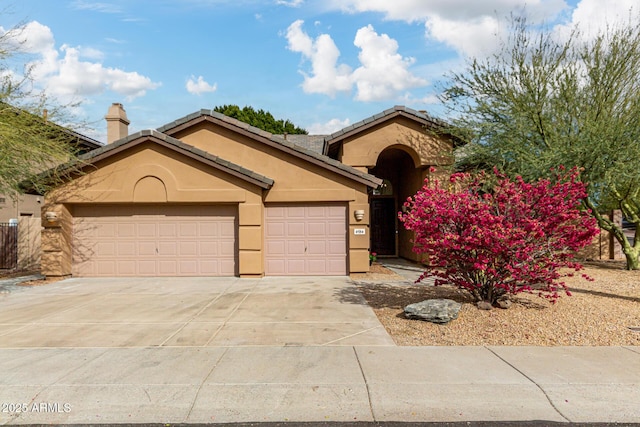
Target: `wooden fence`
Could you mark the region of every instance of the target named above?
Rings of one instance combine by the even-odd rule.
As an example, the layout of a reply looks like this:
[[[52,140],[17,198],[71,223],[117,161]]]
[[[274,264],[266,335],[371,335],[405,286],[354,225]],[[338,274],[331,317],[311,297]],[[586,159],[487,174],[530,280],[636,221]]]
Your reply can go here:
[[[12,270],[17,268],[18,260],[18,225],[13,223],[0,223],[0,269],[7,269]]]

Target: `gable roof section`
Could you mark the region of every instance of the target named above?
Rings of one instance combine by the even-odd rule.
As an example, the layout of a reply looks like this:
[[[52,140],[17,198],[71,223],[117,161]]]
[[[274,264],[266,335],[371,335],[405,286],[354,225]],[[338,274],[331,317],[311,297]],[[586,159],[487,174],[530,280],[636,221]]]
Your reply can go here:
[[[362,172],[350,166],[344,164],[327,156],[297,145],[283,138],[212,110],[203,109],[198,112],[186,116],[158,128],[157,131],[170,136],[203,121],[207,121],[223,127],[243,135],[276,149],[307,161],[373,188],[377,187],[381,184],[382,180],[370,174]]]
[[[309,150],[319,154],[323,154],[324,152],[325,140],[328,135],[318,135],[296,134],[291,134],[283,135],[279,134],[275,136],[283,139],[295,145]]]
[[[336,144],[351,136],[391,119],[397,117],[406,117],[420,123],[424,126],[431,129],[444,129],[447,125],[444,121],[434,118],[427,114],[404,106],[394,106],[394,107],[360,121],[344,128],[330,135],[326,139],[326,143],[325,152],[327,152],[331,146]],[[462,143],[456,137],[453,141],[457,144]]]
[[[88,163],[93,163],[102,160],[120,152],[140,144],[147,141],[152,141],[186,156],[192,158],[210,166],[265,189],[269,189],[274,184],[274,180],[259,174],[240,166],[187,144],[179,140],[154,130],[144,130],[101,147],[83,155],[79,156],[79,160]]]

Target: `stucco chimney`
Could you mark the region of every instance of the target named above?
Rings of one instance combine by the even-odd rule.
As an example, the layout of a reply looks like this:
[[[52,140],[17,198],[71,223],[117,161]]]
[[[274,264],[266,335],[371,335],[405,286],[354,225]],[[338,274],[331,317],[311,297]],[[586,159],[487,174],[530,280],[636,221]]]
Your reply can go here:
[[[124,138],[128,136],[128,126],[130,122],[127,117],[126,112],[121,103],[112,103],[105,118],[107,122],[107,143],[111,143],[117,140]]]

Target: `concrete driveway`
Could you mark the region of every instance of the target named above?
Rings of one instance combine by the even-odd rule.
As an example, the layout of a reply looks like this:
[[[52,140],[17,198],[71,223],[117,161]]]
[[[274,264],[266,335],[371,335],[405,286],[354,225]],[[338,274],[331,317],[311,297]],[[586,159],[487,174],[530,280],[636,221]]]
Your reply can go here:
[[[312,345],[316,346],[395,345],[361,295],[347,277],[296,277],[252,279],[217,278],[74,278],[38,287],[25,287],[0,295],[0,348],[92,347],[144,347],[289,346]]]

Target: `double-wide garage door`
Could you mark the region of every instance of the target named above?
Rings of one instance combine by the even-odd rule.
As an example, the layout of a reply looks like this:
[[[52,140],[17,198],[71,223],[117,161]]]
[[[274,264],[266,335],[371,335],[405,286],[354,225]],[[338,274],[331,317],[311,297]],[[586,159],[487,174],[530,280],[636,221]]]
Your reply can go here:
[[[311,205],[275,205],[266,207],[265,222],[265,274],[270,275],[345,275],[347,271],[346,234],[347,236],[346,205]]]
[[[80,206],[74,206],[73,243],[73,261],[72,274],[80,276],[236,276],[236,251],[237,210],[235,206],[190,206],[168,205],[159,206],[131,205],[120,206],[104,205]]]

